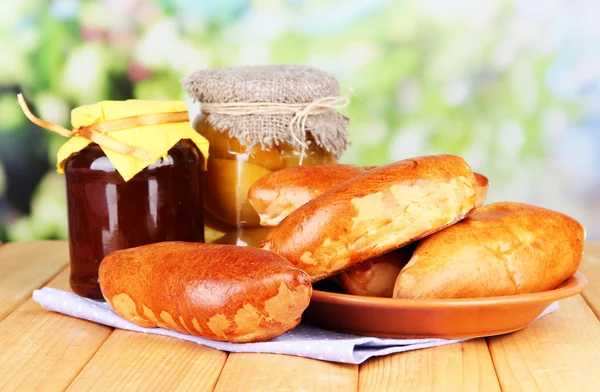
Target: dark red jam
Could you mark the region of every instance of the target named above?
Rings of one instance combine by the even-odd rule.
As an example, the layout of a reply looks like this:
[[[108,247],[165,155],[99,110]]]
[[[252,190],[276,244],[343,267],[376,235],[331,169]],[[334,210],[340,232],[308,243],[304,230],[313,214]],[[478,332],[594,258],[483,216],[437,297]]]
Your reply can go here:
[[[77,294],[94,299],[103,299],[98,282],[98,268],[103,258],[112,251],[165,241],[204,242],[204,234],[201,183],[201,154],[194,144],[186,140],[178,143],[168,152],[167,156],[137,174],[126,183],[98,145],[92,144],[68,159],[65,165],[67,193],[71,274],[70,281],[72,290]]]

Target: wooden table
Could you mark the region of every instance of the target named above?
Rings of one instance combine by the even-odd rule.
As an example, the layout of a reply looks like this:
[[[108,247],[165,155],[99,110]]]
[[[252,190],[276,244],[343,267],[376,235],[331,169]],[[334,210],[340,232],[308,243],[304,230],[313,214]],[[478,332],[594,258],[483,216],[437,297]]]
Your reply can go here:
[[[600,243],[587,243],[585,258],[581,270],[591,282],[583,294],[563,301],[558,311],[535,322],[524,330],[507,335],[398,354],[372,359],[359,366],[323,362],[304,358],[269,354],[229,354],[192,343],[155,335],[148,335],[120,330],[46,311],[31,300],[32,290],[45,286],[68,289],[68,254],[66,242],[9,243],[0,248],[0,391],[178,391],[182,390],[249,391],[498,391],[600,391]]]

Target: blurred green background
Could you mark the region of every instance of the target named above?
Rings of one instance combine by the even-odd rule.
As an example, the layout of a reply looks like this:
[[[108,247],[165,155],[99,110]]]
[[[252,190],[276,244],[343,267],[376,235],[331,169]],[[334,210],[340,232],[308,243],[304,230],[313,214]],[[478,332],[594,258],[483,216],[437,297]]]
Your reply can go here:
[[[589,239],[600,240],[600,51],[599,3],[594,0],[581,1],[437,0],[410,1],[256,0],[194,1],[190,0],[3,0],[0,11],[0,241],[67,237],[64,180],[54,172],[56,150],[65,140],[29,123],[19,110],[15,95],[22,90],[39,117],[68,127],[71,108],[107,99],[185,99],[178,80],[196,69],[217,66],[300,63],[321,67],[338,77],[344,93],[351,86],[356,94],[344,113],[350,117],[352,144],[342,161],[371,166],[416,155],[445,152],[462,155],[474,169],[490,177],[489,201],[510,200],[529,202],[568,213],[586,225]]]

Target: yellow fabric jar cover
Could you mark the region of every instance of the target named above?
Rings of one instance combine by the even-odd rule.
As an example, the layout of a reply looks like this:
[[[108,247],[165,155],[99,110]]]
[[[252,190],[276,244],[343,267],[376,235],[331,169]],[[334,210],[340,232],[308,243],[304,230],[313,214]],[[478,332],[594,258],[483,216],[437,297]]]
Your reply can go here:
[[[101,146],[102,150],[125,181],[128,181],[145,168],[153,164],[159,159],[166,156],[169,150],[180,140],[189,139],[197,146],[203,155],[205,161],[208,156],[209,142],[193,129],[188,120],[184,122],[173,122],[139,126],[106,132],[105,135],[122,143],[143,149],[153,155],[153,159],[145,160],[117,152]],[[71,115],[72,128],[77,129],[106,121],[121,119],[131,117],[163,113],[188,112],[187,105],[182,101],[161,101],[128,100],[124,101],[104,101],[91,105],[82,106],[72,110]],[[85,148],[92,141],[79,136],[73,136],[59,150],[57,156],[57,169],[59,174],[64,174],[64,164],[69,157]]]

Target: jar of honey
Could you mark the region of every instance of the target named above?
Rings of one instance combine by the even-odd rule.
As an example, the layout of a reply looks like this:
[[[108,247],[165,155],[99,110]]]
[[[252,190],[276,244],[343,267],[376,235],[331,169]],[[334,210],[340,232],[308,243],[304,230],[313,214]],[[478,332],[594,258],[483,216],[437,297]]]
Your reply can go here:
[[[70,262],[70,286],[75,293],[93,299],[103,299],[98,282],[98,268],[104,257],[114,251],[164,241],[204,242],[202,194],[202,177],[208,150],[208,142],[191,128],[185,102],[112,101],[76,108],[72,113],[73,136],[58,151],[58,171],[66,177]]]
[[[301,165],[335,163],[348,145],[347,118],[336,111],[347,104],[348,96],[339,97],[339,85],[335,78],[320,70],[304,66],[263,66],[257,67],[216,68],[197,71],[183,81],[183,85],[193,102],[189,104],[191,113],[195,113],[192,123],[196,131],[209,141],[210,148],[203,188],[203,201],[206,216],[211,217],[204,222],[209,228],[224,234],[218,242],[242,245],[260,243],[260,234],[269,230],[253,230],[260,227],[260,218],[247,199],[248,190],[259,178],[274,171]],[[250,235],[253,239],[249,242],[245,237]]]

